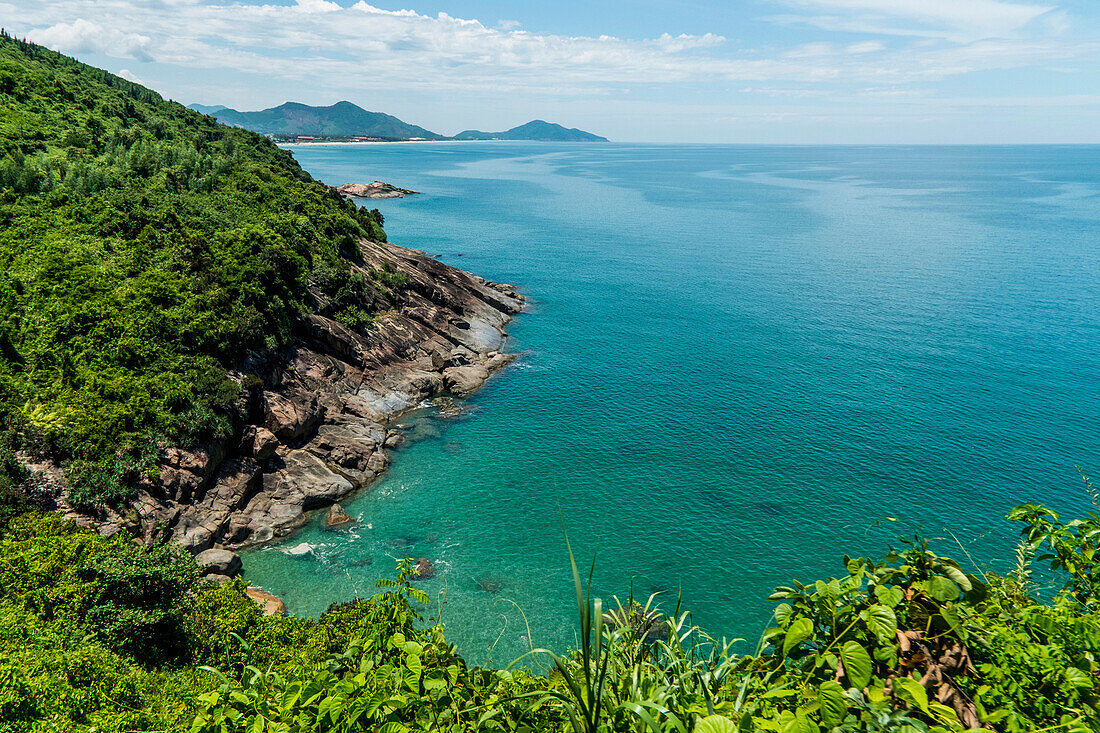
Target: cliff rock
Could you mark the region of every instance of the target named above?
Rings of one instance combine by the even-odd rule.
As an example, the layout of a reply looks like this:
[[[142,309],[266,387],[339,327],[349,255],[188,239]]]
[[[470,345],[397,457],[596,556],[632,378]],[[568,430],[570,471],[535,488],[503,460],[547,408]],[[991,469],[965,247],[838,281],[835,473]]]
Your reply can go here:
[[[142,483],[133,505],[137,520],[103,507],[94,516],[81,513],[60,499],[68,516],[109,533],[128,526],[149,543],[168,538],[197,553],[213,547],[249,545],[285,535],[305,523],[309,511],[329,506],[375,480],[390,465],[388,450],[400,442],[386,426],[393,417],[445,392],[468,395],[511,358],[501,353],[506,337],[504,325],[523,308],[523,299],[512,291],[441,263],[424,253],[388,243],[360,241],[362,260],[356,267],[368,281],[372,270],[403,276],[405,284],[367,326],[356,331],[315,312],[301,320],[294,343],[268,362],[251,365],[238,376],[248,400],[248,421],[230,437],[190,451],[165,450],[157,480]]]

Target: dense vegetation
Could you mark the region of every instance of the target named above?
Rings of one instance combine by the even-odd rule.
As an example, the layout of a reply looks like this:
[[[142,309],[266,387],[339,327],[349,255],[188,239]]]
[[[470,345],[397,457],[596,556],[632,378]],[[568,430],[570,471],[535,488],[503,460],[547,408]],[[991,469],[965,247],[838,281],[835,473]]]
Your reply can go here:
[[[139,472],[154,472],[158,451],[168,444],[185,446],[227,433],[239,388],[226,371],[249,356],[280,348],[291,340],[297,318],[324,300],[331,315],[360,328],[370,320],[368,284],[349,273],[348,263],[358,256],[357,238],[384,239],[380,218],[345,202],[302,170],[288,153],[253,132],[225,127],[143,87],[34,45],[0,35],[0,426],[0,500],[19,477],[13,453],[47,454],[66,463],[74,500],[86,504],[125,500]]]
[[[318,620],[263,616],[237,579],[221,586],[201,578],[193,558],[172,546],[139,547],[124,533],[106,538],[33,508],[35,478],[19,458],[39,451],[67,459],[72,488],[89,502],[123,498],[134,472],[154,470],[159,449],[227,431],[239,389],[226,370],[289,343],[300,314],[315,307],[357,328],[369,323],[372,284],[351,268],[358,237],[382,238],[381,217],[343,203],[263,137],[223,127],[136,85],[32,45],[0,36],[0,553],[0,733],[36,731],[243,733],[458,731],[673,731],[684,733],[867,731],[943,732],[964,730],[1100,732],[1100,513],[1067,522],[1048,509],[1027,503],[1008,515],[1024,533],[1014,566],[999,574],[944,556],[916,536],[881,558],[843,558],[838,577],[776,589],[774,621],[750,651],[709,638],[683,613],[657,611],[658,598],[608,607],[588,596],[574,564],[580,648],[561,656],[537,649],[508,671],[469,668],[437,627],[426,627],[420,612],[427,602],[405,560],[376,596],[333,607]],[[402,288],[398,272],[368,271],[379,289]]]
[[[227,108],[215,109],[207,112],[224,124],[243,127],[260,133],[292,138],[299,135],[335,137],[367,136],[390,140],[404,140],[415,138],[442,140],[443,136],[418,126],[410,124],[388,114],[367,111],[350,102],[342,101],[330,106],[313,106],[292,102],[288,102],[273,108],[259,111],[243,112]]]
[[[774,622],[750,653],[738,655],[736,644],[711,640],[680,612],[669,615],[631,601],[609,608],[586,596],[575,568],[581,648],[562,657],[537,649],[510,671],[469,668],[437,627],[425,628],[420,613],[429,599],[414,587],[408,560],[374,598],[331,607],[318,621],[262,616],[238,580],[222,586],[200,579],[193,559],[170,546],[138,548],[124,535],[109,538],[76,529],[55,515],[30,512],[14,518],[0,543],[0,731],[189,731],[193,733],[366,731],[634,731],[691,733],[865,731],[943,732],[982,727],[1000,731],[1100,732],[1100,610],[1098,606],[1100,514],[1066,523],[1045,507],[1023,505],[1009,515],[1024,528],[1016,565],[1005,575],[965,568],[916,539],[881,559],[844,557],[839,577],[776,589]],[[1034,562],[1052,568],[1041,588],[1033,582]]]

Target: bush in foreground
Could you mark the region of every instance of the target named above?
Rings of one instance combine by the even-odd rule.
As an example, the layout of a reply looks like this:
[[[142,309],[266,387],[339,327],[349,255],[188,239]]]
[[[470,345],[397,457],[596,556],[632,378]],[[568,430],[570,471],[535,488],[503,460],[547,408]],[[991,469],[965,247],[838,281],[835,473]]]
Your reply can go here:
[[[776,589],[774,621],[751,654],[740,655],[692,625],[688,613],[665,614],[631,599],[611,607],[588,595],[574,565],[581,648],[562,656],[539,650],[504,670],[469,668],[438,626],[425,629],[418,613],[428,597],[411,585],[407,560],[373,598],[332,607],[318,620],[261,616],[238,580],[220,587],[198,579],[194,561],[170,548],[139,548],[124,537],[107,538],[75,528],[53,515],[25,514],[12,521],[0,548],[0,731],[190,731],[194,733],[364,731],[676,731],[680,733],[868,731],[945,732],[981,728],[1002,731],[1100,731],[1100,613],[1096,612],[1098,515],[1066,522],[1048,508],[1027,504],[1008,515],[1024,528],[1016,564],[1004,575],[965,569],[916,538],[880,559],[845,557],[840,576]],[[1044,598],[1032,579],[1036,562],[1043,564],[1043,588],[1057,587]]]

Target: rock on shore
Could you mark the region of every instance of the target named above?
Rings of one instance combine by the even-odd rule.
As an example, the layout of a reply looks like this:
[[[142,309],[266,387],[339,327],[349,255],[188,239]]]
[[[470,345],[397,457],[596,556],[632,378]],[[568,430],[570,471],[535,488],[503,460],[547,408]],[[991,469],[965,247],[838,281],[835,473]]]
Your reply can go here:
[[[377,199],[398,198],[419,193],[413,190],[400,188],[380,181],[375,181],[369,184],[346,183],[336,187],[337,192],[346,199],[359,198]]]
[[[326,528],[332,528],[344,525],[353,522],[352,518],[344,508],[339,503],[335,503],[329,509],[326,515],[324,524]]]
[[[444,264],[422,252],[387,243],[361,241],[362,263],[355,266],[369,281],[369,271],[385,269],[408,278],[396,301],[379,312],[370,326],[357,332],[316,313],[302,319],[295,342],[268,362],[251,364],[232,376],[242,383],[239,412],[248,418],[230,437],[190,451],[171,449],[164,453],[157,480],[141,483],[132,511],[122,514],[104,507],[95,515],[82,514],[61,500],[66,515],[109,534],[126,527],[149,543],[168,538],[196,553],[212,548],[243,546],[283,536],[305,523],[308,511],[329,506],[376,479],[390,464],[388,449],[400,442],[386,426],[393,417],[438,395],[467,395],[513,357],[502,353],[506,323],[523,308],[523,299],[509,286],[500,286]]]
[[[259,605],[264,616],[282,616],[286,615],[286,608],[284,602],[276,596],[266,591],[252,586],[249,586],[244,589],[245,594],[258,605]]]

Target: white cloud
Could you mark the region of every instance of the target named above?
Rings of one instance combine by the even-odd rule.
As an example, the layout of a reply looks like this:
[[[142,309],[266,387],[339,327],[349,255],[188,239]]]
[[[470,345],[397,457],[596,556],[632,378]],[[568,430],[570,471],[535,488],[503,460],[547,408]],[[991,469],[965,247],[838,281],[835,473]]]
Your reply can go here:
[[[145,85],[145,82],[131,71],[125,68],[117,71],[117,76],[122,77],[122,78],[135,83]]]
[[[251,4],[222,0],[54,0],[9,6],[0,0],[0,7],[18,31],[39,42],[69,53],[100,53],[119,58],[174,65],[188,69],[230,70],[307,89],[338,86],[348,91],[389,88],[448,90],[471,89],[551,95],[606,94],[609,88],[632,84],[666,84],[720,81],[875,86],[922,83],[980,70],[1013,68],[1075,58],[1096,51],[1051,39],[950,40],[946,36],[996,36],[1019,30],[1047,12],[1047,6],[982,0],[782,0],[790,7],[834,13],[837,23],[879,22],[899,25],[898,35],[928,35],[929,41],[898,40],[889,46],[878,40],[809,44],[766,52],[739,49],[719,34],[665,34],[647,39],[531,33],[504,21],[496,27],[442,13],[428,16],[409,9],[384,10],[362,0],[347,8],[329,0],[294,0],[293,4]]]
[[[43,29],[37,29],[28,34],[34,40],[50,47],[64,49],[74,53],[102,53],[108,55],[145,61],[152,60],[148,50],[152,40],[149,36],[136,33],[127,33],[114,26],[79,18],[72,22],[60,22]]]
[[[778,17],[785,22],[803,22],[827,29],[881,34],[938,37],[963,42],[1012,36],[1040,17],[1054,10],[1054,6],[996,0],[780,0],[788,6],[822,12],[827,15],[798,16],[792,15]]]
[[[857,54],[872,53],[885,50],[886,46],[882,43],[878,41],[865,41],[849,44],[844,50],[850,54]]]

